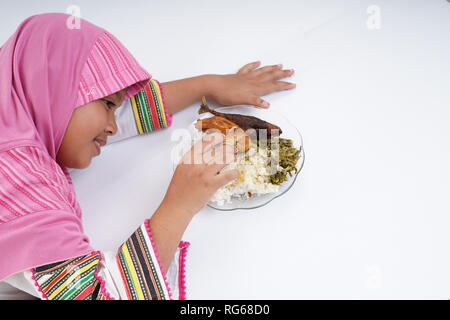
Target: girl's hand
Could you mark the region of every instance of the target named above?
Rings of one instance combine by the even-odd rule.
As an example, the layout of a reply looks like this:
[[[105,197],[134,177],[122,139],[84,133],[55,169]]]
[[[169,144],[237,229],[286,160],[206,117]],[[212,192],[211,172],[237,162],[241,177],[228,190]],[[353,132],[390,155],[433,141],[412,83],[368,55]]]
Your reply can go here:
[[[200,210],[220,187],[237,178],[239,174],[238,170],[228,170],[222,173],[217,174],[223,167],[236,160],[236,153],[234,147],[227,145],[223,145],[224,135],[218,132],[206,135],[192,147],[190,151],[185,154],[176,169],[163,201],[169,207],[180,209],[185,213],[192,216]]]
[[[252,105],[257,107],[268,108],[269,103],[259,97],[276,91],[293,89],[297,86],[293,83],[278,80],[294,75],[294,69],[287,70],[283,70],[281,65],[275,65],[258,68],[260,64],[260,60],[244,65],[236,74],[222,75],[217,75],[213,80],[211,92],[209,96],[218,102],[223,105],[238,105],[243,104]]]

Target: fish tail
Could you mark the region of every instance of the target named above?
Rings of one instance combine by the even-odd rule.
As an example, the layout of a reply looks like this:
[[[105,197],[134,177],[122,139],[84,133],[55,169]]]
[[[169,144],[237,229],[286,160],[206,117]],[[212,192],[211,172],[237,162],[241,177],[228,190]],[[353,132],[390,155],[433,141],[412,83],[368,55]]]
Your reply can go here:
[[[198,114],[201,114],[206,112],[210,112],[212,111],[208,106],[206,102],[206,99],[204,95],[202,98],[202,102],[200,108],[198,112]]]

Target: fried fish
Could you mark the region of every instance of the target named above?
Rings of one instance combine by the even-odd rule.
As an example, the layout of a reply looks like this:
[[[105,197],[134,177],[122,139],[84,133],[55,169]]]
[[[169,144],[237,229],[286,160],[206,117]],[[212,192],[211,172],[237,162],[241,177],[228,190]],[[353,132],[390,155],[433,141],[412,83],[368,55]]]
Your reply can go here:
[[[199,130],[206,131],[211,129],[215,129],[220,131],[222,134],[226,135],[227,131],[228,130],[235,127],[238,127],[238,125],[230,121],[225,118],[218,116],[213,116],[213,117],[202,119],[198,119],[195,125],[195,127]]]
[[[195,124],[195,128],[202,131],[214,130],[218,130],[225,135],[224,144],[234,145],[240,152],[246,152],[250,149],[251,140],[249,136],[236,124],[222,117],[218,116],[213,116],[213,117],[202,119],[198,119]]]
[[[249,129],[255,129],[257,138],[260,136],[261,130],[265,130],[267,133],[267,138],[270,139],[272,135],[279,136],[282,132],[281,128],[275,125],[260,119],[256,117],[237,114],[231,114],[218,112],[211,109],[207,105],[205,97],[202,98],[202,103],[198,112],[200,114],[207,112],[212,114],[226,119],[234,123],[245,131]]]

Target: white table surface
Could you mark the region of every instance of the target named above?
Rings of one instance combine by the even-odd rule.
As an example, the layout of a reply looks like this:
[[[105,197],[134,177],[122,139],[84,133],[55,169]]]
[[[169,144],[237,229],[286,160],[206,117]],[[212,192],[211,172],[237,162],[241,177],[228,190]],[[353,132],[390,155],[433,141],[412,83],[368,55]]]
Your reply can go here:
[[[182,239],[192,242],[187,263],[188,299],[246,299],[359,298],[364,299],[395,298],[450,298],[450,196],[449,108],[450,104],[450,4],[447,0],[419,1],[234,1],[134,1],[133,7],[121,1],[45,1],[1,2],[0,11],[7,12],[0,21],[0,39],[3,43],[22,20],[33,14],[45,12],[65,12],[70,4],[78,5],[83,17],[107,29],[118,37],[154,77],[162,82],[207,73],[232,73],[248,62],[260,59],[264,65],[282,63],[288,68],[295,68],[296,90],[266,96],[273,108],[289,117],[303,134],[306,157],[305,166],[293,188],[283,196],[257,210],[222,213],[205,207],[193,220]],[[196,118],[197,107],[193,106],[175,115],[171,129],[125,140],[106,147],[87,169],[73,171],[78,200],[83,210],[85,227],[94,247],[103,250],[115,250],[158,206],[171,179],[171,133],[176,129],[185,127]],[[380,14],[379,25],[372,23],[376,17],[373,8]]]

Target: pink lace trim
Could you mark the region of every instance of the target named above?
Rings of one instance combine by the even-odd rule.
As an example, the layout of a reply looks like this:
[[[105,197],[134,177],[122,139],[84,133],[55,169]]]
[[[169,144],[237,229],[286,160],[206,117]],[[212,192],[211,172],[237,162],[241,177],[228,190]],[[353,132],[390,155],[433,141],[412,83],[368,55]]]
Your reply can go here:
[[[153,239],[149,223],[150,219],[146,219],[144,223],[146,228],[147,233],[150,239],[153,249],[154,252],[157,259],[158,264],[160,268],[160,270],[163,276],[166,287],[168,290],[170,300],[174,300],[173,299],[170,286],[169,286],[165,272],[163,270],[163,265],[159,258],[159,256],[157,248]]]
[[[35,272],[33,267],[32,269],[30,269],[32,276],[31,276],[34,282],[34,284],[38,289],[38,290],[41,294],[44,300],[48,300],[48,296],[43,292],[40,286],[35,277]]]
[[[164,112],[166,116],[167,124],[168,128],[171,125],[172,121],[172,115],[168,112],[165,100],[164,91],[163,93],[163,88],[159,81],[155,79],[151,79],[153,80],[157,83],[160,89],[161,94],[161,98],[163,103]]]
[[[100,290],[103,295],[109,300],[115,300],[107,291],[105,287],[106,283],[103,278],[99,275],[99,269],[98,266],[95,272],[94,277],[100,284]],[[103,256],[100,251],[97,251],[93,253],[97,253],[100,255],[100,259],[99,264],[102,262]]]
[[[178,277],[179,289],[179,300],[186,300],[186,259],[187,251],[190,245],[190,243],[185,241],[181,241],[178,247],[179,248],[181,249],[179,257],[179,273]]]

